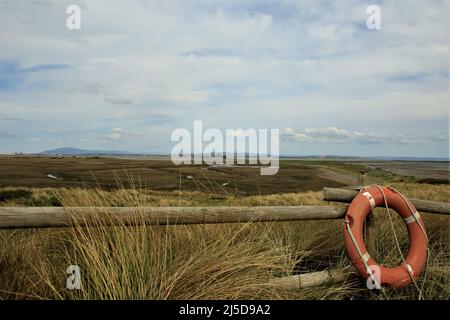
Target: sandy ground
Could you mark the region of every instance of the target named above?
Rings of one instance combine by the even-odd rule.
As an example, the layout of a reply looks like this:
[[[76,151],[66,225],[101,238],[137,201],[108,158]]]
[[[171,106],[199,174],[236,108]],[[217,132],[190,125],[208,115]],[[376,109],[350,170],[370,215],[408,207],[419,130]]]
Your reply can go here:
[[[345,185],[352,186],[357,185],[358,180],[357,177],[353,176],[348,173],[341,170],[335,170],[337,169],[332,170],[326,167],[320,167],[319,170],[319,177],[329,180],[345,184]]]

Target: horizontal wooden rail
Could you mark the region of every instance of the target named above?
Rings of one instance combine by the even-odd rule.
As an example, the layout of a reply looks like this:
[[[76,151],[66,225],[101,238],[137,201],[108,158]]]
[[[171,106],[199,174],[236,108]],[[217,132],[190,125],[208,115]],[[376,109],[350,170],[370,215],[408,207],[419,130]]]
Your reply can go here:
[[[83,226],[96,224],[109,225],[118,225],[155,224],[161,225],[174,224],[201,224],[224,223],[239,223],[253,221],[257,222],[335,219],[343,218],[348,206],[282,206],[236,207],[113,207],[0,207],[0,229],[11,228],[27,228],[66,227],[76,225]]]
[[[315,287],[325,285],[331,285],[353,280],[360,277],[353,266],[349,266],[341,269],[335,269],[313,272],[289,276],[270,279],[268,285],[287,290],[297,290],[311,287]],[[427,272],[439,275],[450,275],[450,268],[447,266],[427,266]],[[362,279],[361,281],[366,281]]]
[[[418,211],[421,211],[446,215],[450,215],[450,203],[446,202],[440,202],[417,199],[410,198],[410,202],[415,206]],[[358,193],[358,191],[349,189],[337,188],[329,188],[325,187],[322,191],[324,201],[328,201],[343,202],[350,203],[353,199]]]
[[[65,227],[77,225],[82,226],[98,224],[107,225],[129,225],[146,224],[167,225],[229,223],[281,221],[288,221],[334,219],[343,218],[349,205],[340,206],[263,206],[241,207],[232,206],[210,207],[69,207],[0,207],[0,229],[13,228],[42,228]],[[350,202],[358,194],[356,190],[336,188],[323,188],[323,201]],[[450,204],[416,199],[410,199],[417,209],[421,211],[450,215]]]

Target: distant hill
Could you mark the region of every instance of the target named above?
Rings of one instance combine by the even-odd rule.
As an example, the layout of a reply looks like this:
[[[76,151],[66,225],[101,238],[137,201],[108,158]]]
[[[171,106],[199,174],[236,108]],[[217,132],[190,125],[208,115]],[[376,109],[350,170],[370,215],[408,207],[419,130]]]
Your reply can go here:
[[[110,155],[127,154],[131,154],[128,152],[122,151],[100,150],[88,150],[75,148],[67,147],[62,147],[64,148],[59,148],[40,152],[40,154],[47,155]]]

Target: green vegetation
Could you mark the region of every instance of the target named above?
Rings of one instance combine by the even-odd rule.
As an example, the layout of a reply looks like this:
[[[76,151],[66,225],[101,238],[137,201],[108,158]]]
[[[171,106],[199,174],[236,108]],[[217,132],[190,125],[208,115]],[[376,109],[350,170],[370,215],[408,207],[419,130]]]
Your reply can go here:
[[[0,190],[0,201],[6,201],[10,200],[15,201],[19,201],[22,199],[30,198],[32,196],[32,192],[30,190],[19,188],[11,188],[13,189],[8,189]]]

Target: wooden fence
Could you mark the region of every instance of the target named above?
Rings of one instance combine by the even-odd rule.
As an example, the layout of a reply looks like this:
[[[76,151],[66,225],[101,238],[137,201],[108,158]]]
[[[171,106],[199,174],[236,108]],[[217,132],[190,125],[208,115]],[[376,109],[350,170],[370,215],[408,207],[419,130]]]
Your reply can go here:
[[[248,222],[287,221],[333,219],[343,218],[349,205],[338,205],[336,206],[264,206],[240,207],[232,206],[210,207],[0,207],[0,229],[13,228],[44,228],[69,227],[75,223],[82,226],[94,222],[105,224],[119,224],[132,225],[138,223],[166,225],[183,224],[239,223]],[[446,215],[450,215],[450,203],[439,202],[416,199],[409,199],[419,211]],[[357,190],[333,188],[323,188],[323,201],[350,202],[357,193]]]
[[[0,228],[24,228],[67,227],[75,224],[83,226],[92,223],[133,225],[139,223],[167,225],[226,223],[283,221],[330,219],[343,218],[348,206],[281,206],[243,207],[223,206],[221,207],[72,207],[68,208],[60,207],[0,207]]]
[[[349,205],[336,205],[334,206],[267,206],[239,207],[233,206],[211,207],[68,207],[0,207],[0,229],[23,228],[49,228],[93,225],[93,223],[108,225],[120,224],[125,225],[148,224],[169,225],[258,222],[339,219],[343,218]],[[357,275],[351,267],[337,270],[322,271],[271,280],[270,284],[292,289],[322,285],[322,284],[342,282]],[[437,202],[418,199],[410,199],[418,211],[446,215],[450,215],[450,203]],[[354,189],[330,188],[323,188],[323,200],[337,202],[351,202],[356,195],[358,191]],[[374,249],[372,241],[374,237],[370,236],[373,226],[370,219],[367,222],[367,236],[366,240],[369,251]]]

